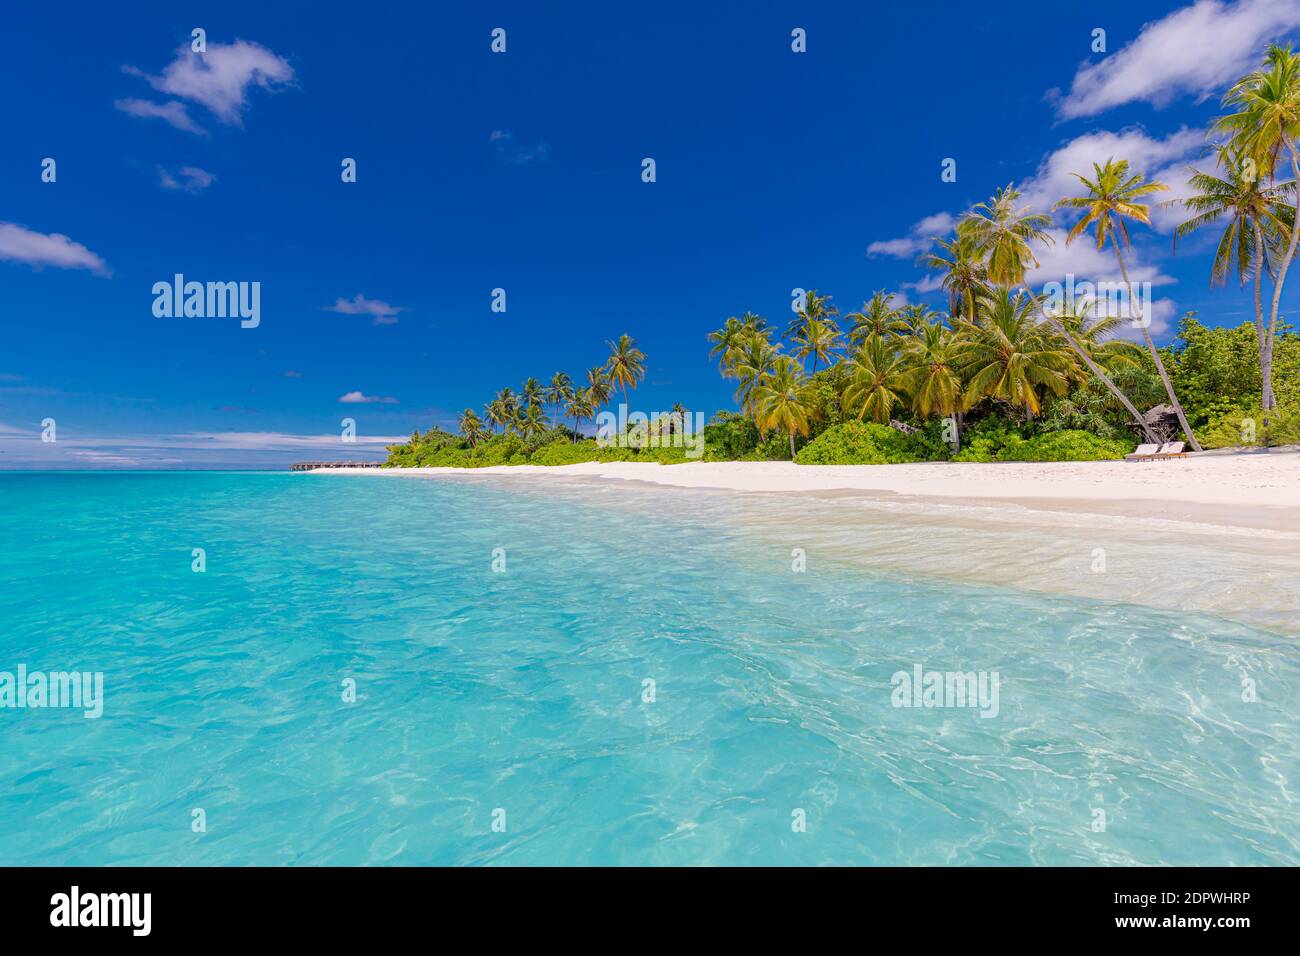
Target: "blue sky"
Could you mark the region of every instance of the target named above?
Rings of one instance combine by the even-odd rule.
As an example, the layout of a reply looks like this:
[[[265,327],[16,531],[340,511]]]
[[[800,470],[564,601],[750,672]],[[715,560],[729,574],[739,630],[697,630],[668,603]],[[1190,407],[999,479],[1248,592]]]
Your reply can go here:
[[[0,25],[3,148],[0,165],[0,467],[274,466],[309,457],[380,457],[382,440],[453,420],[464,405],[480,408],[498,388],[562,369],[575,377],[605,358],[605,341],[628,331],[647,354],[649,373],[633,404],[643,410],[732,407],[731,389],[707,357],[706,333],[748,308],[784,324],[793,287],[826,291],[846,313],[880,287],[942,307],[913,259],[949,219],[1012,180],[1040,207],[1065,194],[1071,171],[1114,153],[1180,187],[1226,84],[1256,62],[1264,44],[1300,33],[1299,1],[1136,5],[1106,1],[1086,4],[657,4],[616,9],[590,4],[464,6],[283,4],[13,4]],[[1134,278],[1153,280],[1159,341],[1186,308],[1213,325],[1247,320],[1246,293],[1207,286],[1211,234],[1171,250],[1172,212],[1136,239]],[[152,285],[178,273],[190,280],[261,282],[261,325],[244,330],[235,319],[155,318]],[[1111,278],[1115,268],[1085,245],[1057,243],[1034,278]],[[356,419],[359,444],[342,446],[337,438],[343,417]],[[189,53],[193,28],[206,30],[207,53]],[[357,159],[357,182],[340,181],[342,158]],[[807,30],[807,53],[791,52],[793,28]],[[506,29],[506,53],[491,53],[491,30]],[[642,158],[655,158],[657,182],[641,182]],[[57,442],[39,441],[44,418],[56,419]],[[507,312],[490,311],[493,288],[506,289]],[[957,159],[957,182],[941,182],[941,162]],[[1106,53],[1092,53],[1093,29],[1106,30]],[[56,160],[57,181],[41,182],[44,158]]]

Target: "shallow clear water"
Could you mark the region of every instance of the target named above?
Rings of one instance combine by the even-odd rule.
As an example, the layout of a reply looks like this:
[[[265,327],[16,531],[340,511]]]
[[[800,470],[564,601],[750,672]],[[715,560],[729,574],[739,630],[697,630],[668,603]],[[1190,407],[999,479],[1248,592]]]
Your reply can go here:
[[[845,557],[842,503],[598,485],[536,487],[513,481],[210,473],[206,474],[0,474],[0,670],[102,670],[105,713],[96,721],[69,709],[0,709],[0,864],[1097,864],[1300,864],[1300,662],[1293,638],[1212,617],[866,567]],[[914,669],[999,673],[998,710],[892,707],[891,676]],[[864,535],[907,535],[911,517]],[[806,549],[807,571],[793,573],[791,548]],[[206,572],[190,570],[195,547],[206,549]],[[204,810],[207,832],[192,832],[193,810]],[[356,703],[341,699],[347,678],[357,681]],[[505,548],[505,572],[493,571],[493,549]],[[931,525],[911,530],[949,548]]]

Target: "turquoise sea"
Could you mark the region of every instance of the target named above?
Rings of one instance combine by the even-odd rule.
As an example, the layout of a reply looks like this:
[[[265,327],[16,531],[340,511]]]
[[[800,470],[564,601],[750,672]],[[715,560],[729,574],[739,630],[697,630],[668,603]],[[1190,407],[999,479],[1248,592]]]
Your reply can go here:
[[[480,477],[448,480],[251,473],[0,473],[0,671],[95,671],[104,674],[103,717],[88,720],[76,709],[0,707],[0,864],[439,864],[1300,864],[1300,661],[1294,636],[1209,614],[1085,596],[855,561],[850,546],[904,540],[967,568],[999,559],[994,549],[904,513],[847,521],[848,501]],[[895,707],[892,675],[917,668],[999,675],[997,716],[969,707]],[[1024,554],[1008,530],[996,547]],[[194,548],[205,551],[205,571],[193,571]]]

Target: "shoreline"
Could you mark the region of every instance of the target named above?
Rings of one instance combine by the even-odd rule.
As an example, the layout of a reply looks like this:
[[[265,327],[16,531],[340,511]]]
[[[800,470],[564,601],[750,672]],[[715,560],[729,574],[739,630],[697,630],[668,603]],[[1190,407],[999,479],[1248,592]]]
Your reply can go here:
[[[1300,535],[1300,451],[1262,453],[1215,454],[1152,462],[1101,461],[1097,462],[915,463],[911,464],[810,466],[784,462],[698,462],[670,465],[647,462],[586,463],[560,466],[517,465],[482,468],[337,468],[311,470],[305,474],[360,475],[424,478],[464,478],[567,479],[749,494],[799,494],[825,499],[868,496],[888,502],[942,504],[1162,522],[1208,530]]]

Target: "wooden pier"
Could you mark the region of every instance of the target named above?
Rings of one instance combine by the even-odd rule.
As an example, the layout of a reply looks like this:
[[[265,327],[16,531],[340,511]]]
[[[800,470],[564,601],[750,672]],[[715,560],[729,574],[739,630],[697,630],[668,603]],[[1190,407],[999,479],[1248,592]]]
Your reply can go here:
[[[378,468],[383,467],[383,462],[365,461],[349,461],[337,462],[316,461],[312,462],[302,462],[294,463],[291,467],[291,471],[308,471],[318,469],[355,468]]]

